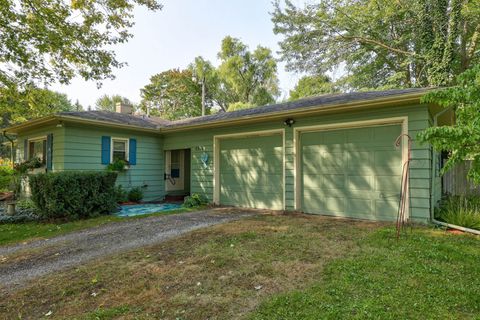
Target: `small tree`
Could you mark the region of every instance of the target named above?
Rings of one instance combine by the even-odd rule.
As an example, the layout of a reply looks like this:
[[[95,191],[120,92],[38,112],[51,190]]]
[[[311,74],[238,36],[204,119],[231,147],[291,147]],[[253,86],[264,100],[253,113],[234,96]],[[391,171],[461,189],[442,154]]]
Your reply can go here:
[[[441,173],[446,172],[456,164],[466,160],[472,160],[472,166],[468,173],[468,177],[476,184],[480,184],[480,65],[477,65],[457,77],[457,84],[453,87],[442,89],[429,93],[423,97],[423,102],[428,103],[434,103],[446,108],[453,108],[456,120],[454,125],[449,126],[431,127],[419,134],[419,140],[431,143],[436,151],[445,151],[449,153],[449,157]]]

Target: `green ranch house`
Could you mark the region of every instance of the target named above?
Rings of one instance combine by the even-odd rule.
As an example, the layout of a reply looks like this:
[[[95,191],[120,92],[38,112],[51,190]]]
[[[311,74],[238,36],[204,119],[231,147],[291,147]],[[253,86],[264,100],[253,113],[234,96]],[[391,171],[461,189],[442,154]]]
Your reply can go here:
[[[437,106],[424,104],[420,101],[425,89],[397,90],[326,95],[278,104],[175,121],[132,115],[129,106],[117,105],[117,112],[91,111],[65,112],[5,128],[4,134],[16,136],[17,146],[16,162],[21,162],[33,157],[40,157],[45,164],[41,171],[88,170],[104,170],[114,157],[128,160],[129,169],[120,174],[117,183],[127,188],[139,186],[144,188],[146,201],[161,201],[168,195],[202,194],[218,205],[291,211],[378,220],[392,220],[396,218],[399,201],[403,166],[408,158],[407,134],[412,137],[409,187],[410,193],[408,217],[416,221],[428,221],[435,205],[441,196],[440,158],[429,145],[415,142],[416,134],[430,126],[452,124],[453,115]],[[402,142],[399,146],[394,143],[402,133]]]

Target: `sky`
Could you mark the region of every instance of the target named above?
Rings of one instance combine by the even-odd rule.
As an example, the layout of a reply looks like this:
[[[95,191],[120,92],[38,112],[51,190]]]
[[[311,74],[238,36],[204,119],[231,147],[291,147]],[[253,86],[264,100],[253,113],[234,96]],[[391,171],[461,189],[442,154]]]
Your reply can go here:
[[[256,46],[261,45],[272,49],[274,56],[278,58],[279,43],[281,36],[274,36],[270,13],[273,9],[271,0],[159,0],[164,6],[161,11],[152,12],[140,7],[135,10],[135,26],[130,30],[134,36],[128,43],[119,45],[114,48],[117,54],[118,61],[128,62],[128,66],[115,70],[116,79],[103,81],[103,85],[99,90],[94,82],[87,82],[82,79],[75,79],[68,85],[53,85],[51,89],[67,94],[73,103],[78,99],[85,109],[90,106],[94,109],[96,99],[104,94],[119,94],[126,97],[135,103],[140,101],[140,89],[148,83],[151,76],[157,73],[174,68],[184,68],[198,56],[202,56],[218,66],[217,54],[220,48],[221,40],[228,35],[239,38],[253,50]],[[279,63],[278,72],[282,94],[281,98],[288,96],[288,91],[294,87],[300,75],[286,72],[283,63]]]

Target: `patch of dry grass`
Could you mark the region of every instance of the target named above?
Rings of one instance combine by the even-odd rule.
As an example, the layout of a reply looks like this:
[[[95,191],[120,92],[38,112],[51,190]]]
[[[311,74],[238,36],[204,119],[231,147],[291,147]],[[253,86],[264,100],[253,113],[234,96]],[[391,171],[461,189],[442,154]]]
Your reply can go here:
[[[320,280],[324,264],[358,250],[358,242],[381,224],[302,215],[271,216],[265,215],[196,231],[162,244],[107,258],[35,281],[27,288],[6,295],[0,302],[0,317],[7,318],[38,319],[51,311],[50,319],[148,319],[152,318],[169,319],[228,319],[241,318],[256,307],[263,300],[271,295],[296,289],[302,289]]]

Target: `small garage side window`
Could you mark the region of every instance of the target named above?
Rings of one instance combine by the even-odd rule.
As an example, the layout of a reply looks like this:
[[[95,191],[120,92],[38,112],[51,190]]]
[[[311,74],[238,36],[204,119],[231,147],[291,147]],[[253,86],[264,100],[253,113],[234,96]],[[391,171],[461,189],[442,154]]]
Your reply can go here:
[[[128,139],[120,138],[112,138],[112,152],[111,156],[112,162],[118,160],[123,160],[128,161],[129,159],[129,141]]]

